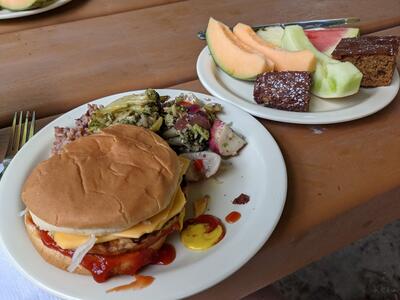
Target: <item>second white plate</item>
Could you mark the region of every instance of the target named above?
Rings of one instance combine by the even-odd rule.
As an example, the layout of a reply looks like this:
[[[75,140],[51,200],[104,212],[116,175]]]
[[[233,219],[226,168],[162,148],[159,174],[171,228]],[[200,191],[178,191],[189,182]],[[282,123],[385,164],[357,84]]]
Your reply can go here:
[[[7,19],[18,18],[37,14],[45,12],[54,9],[67,3],[71,1],[72,0],[58,0],[56,1],[55,1],[51,4],[46,6],[34,9],[21,11],[12,11],[5,9],[0,9],[0,20],[3,19]]]
[[[310,112],[294,112],[281,110],[270,108],[257,104],[253,99],[253,90],[254,82],[250,82],[238,80],[228,75],[217,67],[207,47],[205,47],[200,54],[197,61],[197,73],[200,80],[204,87],[213,95],[231,103],[241,108],[255,116],[271,120],[289,123],[306,124],[327,124],[345,122],[361,118],[372,114],[380,110],[389,104],[395,97],[399,90],[400,83],[398,71],[396,69],[391,85],[386,87],[370,88],[361,88],[359,92],[355,95],[340,99],[322,99],[312,95],[310,106]]]

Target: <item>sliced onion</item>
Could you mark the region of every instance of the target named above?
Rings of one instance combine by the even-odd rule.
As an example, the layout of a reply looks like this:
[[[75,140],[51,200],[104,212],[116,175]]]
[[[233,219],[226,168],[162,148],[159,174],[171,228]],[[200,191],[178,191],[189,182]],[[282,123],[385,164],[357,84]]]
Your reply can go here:
[[[67,269],[69,272],[73,272],[79,265],[83,259],[84,257],[95,244],[96,240],[96,237],[92,234],[86,242],[78,247],[75,251],[72,257],[71,263],[68,267]]]
[[[204,168],[201,173],[191,164],[186,174],[186,179],[189,181],[198,181],[202,178],[209,178],[215,174],[218,170],[221,164],[221,157],[217,154],[213,152],[209,151],[204,151],[200,152],[184,153],[181,155],[193,161],[198,159],[202,160]]]
[[[26,207],[25,209],[19,212],[18,215],[18,216],[23,217],[24,217],[28,210]]]

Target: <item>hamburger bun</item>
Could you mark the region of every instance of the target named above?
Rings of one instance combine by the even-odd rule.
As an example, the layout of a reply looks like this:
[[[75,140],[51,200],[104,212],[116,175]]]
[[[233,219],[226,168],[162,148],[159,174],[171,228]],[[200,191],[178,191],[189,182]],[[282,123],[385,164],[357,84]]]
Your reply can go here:
[[[80,138],[64,146],[63,151],[40,163],[31,173],[24,184],[21,196],[29,211],[33,214],[35,223],[45,230],[52,230],[80,234],[103,234],[121,231],[129,228],[149,218],[163,210],[169,205],[180,182],[180,166],[178,156],[161,137],[147,129],[130,125],[115,125],[104,129],[98,133]],[[55,251],[48,249],[42,249],[38,246],[37,237],[33,232],[28,230],[35,245],[46,259],[55,259],[62,267],[68,265],[69,258],[56,259],[58,255],[49,254]]]
[[[31,219],[28,212],[24,217],[24,222],[26,230],[31,241],[37,251],[43,258],[46,262],[66,271],[71,262],[71,258],[53,249],[48,247],[43,243],[39,234],[39,230],[34,224]],[[80,265],[72,272],[77,274],[86,275],[92,275],[90,271]],[[150,246],[150,248],[157,250],[163,245],[167,236],[164,236],[155,243]]]
[[[37,228],[32,222],[29,217],[29,212],[24,217],[24,224],[29,237],[32,243],[37,251],[43,258],[46,262],[66,271],[71,262],[71,257],[66,256],[59,252],[44,245],[39,234],[39,230]],[[86,275],[91,275],[90,271],[80,265],[72,272],[79,274]]]

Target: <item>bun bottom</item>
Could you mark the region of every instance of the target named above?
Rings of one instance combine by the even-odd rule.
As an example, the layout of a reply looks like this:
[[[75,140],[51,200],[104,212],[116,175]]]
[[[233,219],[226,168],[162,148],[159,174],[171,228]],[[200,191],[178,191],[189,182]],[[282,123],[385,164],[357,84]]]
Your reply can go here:
[[[29,213],[24,216],[24,221],[27,232],[30,239],[35,248],[45,261],[54,266],[61,269],[66,271],[71,262],[71,258],[62,254],[56,250],[50,248],[44,245],[40,236],[38,228],[37,228],[30,219]],[[92,275],[90,271],[80,265],[72,272],[74,273],[84,275]],[[150,248],[157,250],[163,245],[166,239],[166,235],[165,237],[160,238],[157,242],[150,246]]]

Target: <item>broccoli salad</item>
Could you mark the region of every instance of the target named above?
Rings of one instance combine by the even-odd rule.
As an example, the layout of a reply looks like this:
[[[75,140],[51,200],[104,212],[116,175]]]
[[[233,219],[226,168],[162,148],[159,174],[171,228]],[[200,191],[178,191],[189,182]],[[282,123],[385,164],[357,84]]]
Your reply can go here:
[[[194,176],[187,176],[195,181],[201,178],[207,178],[213,175],[218,169],[220,156],[226,157],[235,156],[246,143],[243,137],[233,131],[230,125],[220,120],[217,115],[222,111],[222,106],[216,103],[200,101],[194,94],[182,94],[174,98],[167,96],[161,96],[153,89],[147,89],[144,93],[125,96],[105,106],[89,104],[87,112],[75,121],[75,127],[55,127],[55,139],[52,150],[53,154],[60,153],[64,145],[78,138],[95,133],[106,127],[116,124],[129,124],[147,128],[157,133],[166,140],[171,147],[179,154],[184,154],[193,161],[190,173]]]
[[[179,153],[186,152],[196,152],[204,150],[208,148],[211,135],[210,131],[214,122],[217,118],[217,114],[222,111],[222,106],[215,103],[207,103],[205,104],[192,94],[183,94],[172,99],[167,96],[161,96],[153,89],[148,89],[142,94],[132,94],[121,98],[104,107],[100,108],[93,113],[89,122],[88,129],[90,133],[94,133],[105,127],[115,124],[128,124],[145,127],[158,133]]]

